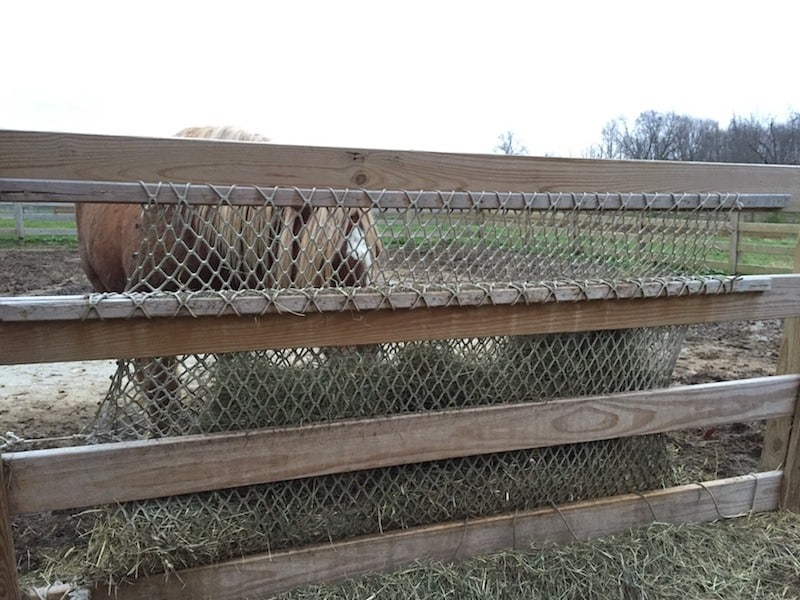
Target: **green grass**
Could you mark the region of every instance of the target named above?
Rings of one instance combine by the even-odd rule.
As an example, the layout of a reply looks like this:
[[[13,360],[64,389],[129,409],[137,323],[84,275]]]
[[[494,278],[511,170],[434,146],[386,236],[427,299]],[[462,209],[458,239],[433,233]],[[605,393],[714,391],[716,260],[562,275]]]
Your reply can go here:
[[[532,243],[545,246],[570,243],[570,235],[562,231],[538,231],[531,237],[526,236],[521,229],[511,228],[506,238],[499,236],[494,223],[460,222],[455,218],[447,222],[442,219],[423,223],[406,223],[399,220],[379,223],[379,233],[386,247],[395,249],[403,247],[422,248],[441,247],[456,243],[467,244],[490,239],[492,247],[503,246],[509,249],[522,250]],[[30,248],[77,248],[77,236],[41,233],[28,235],[22,240],[18,240],[14,232],[14,219],[0,218],[0,249],[25,247]],[[785,256],[747,251],[740,254],[739,264],[765,268],[791,268],[793,261],[791,254]],[[785,248],[789,253],[795,248],[796,240],[792,235],[781,238],[742,236],[740,245],[756,245],[766,249]],[[728,239],[720,236],[708,256],[708,261],[728,264]],[[69,221],[26,220],[25,229],[50,229],[57,230],[70,227],[73,223]],[[618,253],[632,252],[637,242],[632,237],[629,241],[620,239],[610,243]],[[661,239],[657,248],[647,248],[645,252],[669,256],[672,252],[672,248]],[[771,214],[762,219],[771,222],[785,222],[795,215]],[[600,241],[595,233],[589,232],[581,237],[592,246]]]
[[[60,229],[75,227],[75,221],[71,219],[60,220],[48,219],[38,219],[40,220],[26,218],[23,225],[27,228]],[[12,218],[0,218],[0,229],[15,227],[16,221]]]
[[[779,238],[748,236],[742,236],[739,241],[740,247],[755,246],[764,250],[764,252],[752,251],[739,252],[738,262],[739,272],[747,273],[749,267],[765,269],[771,268],[788,269],[793,268],[793,256],[797,241],[793,236]],[[716,248],[709,254],[708,260],[727,263],[729,259],[728,238],[719,238],[715,244]],[[776,249],[786,249],[786,255],[777,255],[769,252]]]
[[[0,234],[0,249],[17,249],[21,248],[32,249],[76,249],[78,245],[77,236],[53,235],[35,235],[29,236],[22,240],[18,239],[14,234]]]

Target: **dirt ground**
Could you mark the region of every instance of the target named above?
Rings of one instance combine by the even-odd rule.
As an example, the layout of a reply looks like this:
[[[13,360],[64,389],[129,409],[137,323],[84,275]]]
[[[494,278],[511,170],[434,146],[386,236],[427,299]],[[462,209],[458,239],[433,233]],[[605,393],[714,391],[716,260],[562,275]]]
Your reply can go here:
[[[78,433],[92,417],[99,402],[107,391],[114,368],[114,361],[92,361],[30,365],[0,366],[0,437],[10,439],[14,437],[29,439],[54,438]],[[54,295],[79,294],[92,291],[81,269],[76,249],[62,248],[47,249],[27,248],[21,249],[0,249],[0,295]]]
[[[67,363],[0,367],[0,436],[12,435],[27,439],[48,438],[77,433],[90,419],[108,387],[114,368],[114,361],[94,361],[87,363]],[[675,371],[674,382],[691,384],[774,374],[781,334],[780,321],[730,323],[691,327]],[[40,248],[20,247],[0,249],[0,295],[56,295],[85,293],[91,290],[81,270],[77,250],[73,248]],[[750,472],[756,468],[760,452],[762,424],[753,423],[719,427],[715,429],[674,434],[674,442],[679,450],[692,454],[702,453],[706,476],[721,477]]]

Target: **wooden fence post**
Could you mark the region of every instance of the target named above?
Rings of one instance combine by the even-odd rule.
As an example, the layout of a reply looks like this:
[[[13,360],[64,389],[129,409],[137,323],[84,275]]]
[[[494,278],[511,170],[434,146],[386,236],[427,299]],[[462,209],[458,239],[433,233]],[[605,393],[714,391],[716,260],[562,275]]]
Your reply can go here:
[[[13,204],[15,223],[15,229],[16,235],[18,239],[22,239],[25,237],[24,224],[24,216],[23,205],[20,203],[15,203]]]
[[[10,515],[5,476],[2,460],[2,455],[0,455],[0,600],[20,600],[20,590],[17,575],[17,569],[12,536]]]
[[[740,235],[739,226],[741,215],[740,211],[733,211],[730,215],[729,223],[730,227],[729,250],[729,256],[728,273],[733,274],[737,273],[739,258]]]
[[[789,432],[783,482],[779,503],[781,508],[800,513],[800,398],[795,404],[795,410]],[[795,327],[795,334],[794,345],[797,346],[800,339],[797,335],[799,329]]]
[[[784,479],[780,503],[781,507],[800,513],[800,398],[797,398],[794,416],[774,419],[767,422],[761,460],[761,470],[784,469]],[[776,374],[800,373],[800,317],[784,319],[783,333]],[[800,238],[799,236],[794,258],[794,272],[800,272]]]

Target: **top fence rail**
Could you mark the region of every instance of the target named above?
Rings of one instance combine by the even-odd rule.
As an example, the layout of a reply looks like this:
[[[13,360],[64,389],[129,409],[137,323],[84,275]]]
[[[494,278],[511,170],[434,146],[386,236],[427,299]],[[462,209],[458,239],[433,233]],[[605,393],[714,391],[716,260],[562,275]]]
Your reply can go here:
[[[211,182],[222,185],[239,184],[306,188],[420,190],[512,190],[538,192],[602,191],[629,192],[722,192],[791,194],[792,198],[787,211],[800,211],[800,167],[784,165],[717,164],[664,161],[636,161],[469,154],[378,149],[315,147],[185,138],[155,138],[0,130],[0,177],[128,182],[135,181]]]

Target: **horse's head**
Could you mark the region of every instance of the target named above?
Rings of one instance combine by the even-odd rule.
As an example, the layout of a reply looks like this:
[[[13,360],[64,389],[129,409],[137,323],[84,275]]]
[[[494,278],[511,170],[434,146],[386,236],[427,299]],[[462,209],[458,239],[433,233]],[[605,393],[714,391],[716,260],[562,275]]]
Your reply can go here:
[[[368,209],[352,209],[346,224],[344,240],[334,261],[335,275],[335,283],[341,286],[369,286],[376,282],[376,260],[382,249],[379,239],[375,230],[375,222]]]

